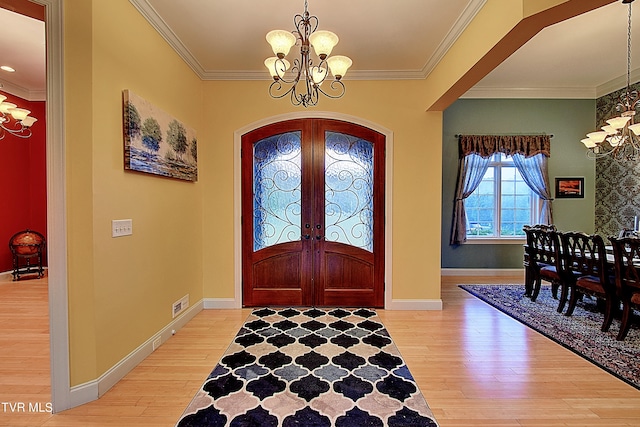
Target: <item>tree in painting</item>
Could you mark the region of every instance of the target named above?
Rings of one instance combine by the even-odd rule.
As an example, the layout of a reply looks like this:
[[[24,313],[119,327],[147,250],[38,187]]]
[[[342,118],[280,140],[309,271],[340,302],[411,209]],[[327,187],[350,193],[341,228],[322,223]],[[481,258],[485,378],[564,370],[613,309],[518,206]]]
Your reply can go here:
[[[142,143],[144,147],[148,149],[151,153],[159,151],[162,138],[162,134],[160,126],[156,119],[152,117],[148,117],[144,122],[142,128]]]
[[[141,117],[136,107],[132,102],[128,101],[127,104],[127,117],[128,121],[127,128],[129,138],[132,140],[140,135],[141,131]]]
[[[193,138],[191,144],[190,152],[194,160],[197,161],[197,139],[195,138]]]
[[[167,141],[177,155],[180,160],[182,160],[182,155],[186,152],[187,148],[187,144],[186,129],[181,123],[176,120],[172,120],[169,124],[169,127],[167,131]]]

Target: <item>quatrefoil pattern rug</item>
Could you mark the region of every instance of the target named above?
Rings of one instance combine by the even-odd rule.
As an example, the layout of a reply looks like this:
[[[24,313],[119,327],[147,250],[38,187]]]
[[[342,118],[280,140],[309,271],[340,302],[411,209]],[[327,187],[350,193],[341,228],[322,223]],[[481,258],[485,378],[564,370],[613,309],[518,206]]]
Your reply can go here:
[[[177,427],[214,426],[354,427],[373,426],[408,427],[437,426],[432,413],[395,345],[373,309],[262,308],[253,311],[222,358],[178,421]]]

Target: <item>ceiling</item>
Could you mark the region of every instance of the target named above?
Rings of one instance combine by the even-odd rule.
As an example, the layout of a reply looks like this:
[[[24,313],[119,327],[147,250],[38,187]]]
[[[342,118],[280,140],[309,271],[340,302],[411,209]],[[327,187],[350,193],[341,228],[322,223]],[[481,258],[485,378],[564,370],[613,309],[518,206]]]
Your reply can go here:
[[[28,100],[44,100],[46,95],[45,48],[45,24],[41,21],[0,7],[0,53],[0,66],[7,65],[15,69],[13,74],[0,69],[0,82],[3,86],[0,90],[4,91]]]
[[[424,79],[487,0],[342,0],[309,0],[309,13],[319,18],[319,28],[334,31],[341,39],[333,53],[350,56],[354,63],[344,79],[346,85],[349,79]],[[596,98],[626,85],[626,40],[628,7],[617,2],[544,29],[463,96],[472,97]],[[202,79],[209,80],[269,80],[262,61],[273,53],[264,37],[270,29],[293,30],[293,16],[304,11],[304,0],[129,0],[163,36]],[[0,65],[10,65],[17,70],[13,73],[0,72],[0,83],[4,83],[3,90],[30,100],[45,99],[45,73],[44,23],[0,8]],[[640,40],[640,15],[634,12],[633,39]],[[640,48],[634,46],[632,69],[640,62]],[[640,80],[640,74],[633,71],[632,81]],[[20,42],[16,42],[15,34],[21,34]]]

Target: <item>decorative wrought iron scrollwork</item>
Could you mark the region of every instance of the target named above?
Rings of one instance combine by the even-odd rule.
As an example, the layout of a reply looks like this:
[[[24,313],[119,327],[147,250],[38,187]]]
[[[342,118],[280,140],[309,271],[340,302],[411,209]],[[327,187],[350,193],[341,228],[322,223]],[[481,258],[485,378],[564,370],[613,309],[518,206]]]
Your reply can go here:
[[[254,252],[276,244],[299,240],[301,235],[301,185],[302,181],[301,162],[301,136],[299,131],[272,136],[259,141],[254,144],[253,162],[254,210]]]
[[[348,135],[334,132],[326,132],[325,161],[325,237],[327,241],[344,243],[364,249],[373,252],[373,211],[374,167],[373,146],[371,142]]]

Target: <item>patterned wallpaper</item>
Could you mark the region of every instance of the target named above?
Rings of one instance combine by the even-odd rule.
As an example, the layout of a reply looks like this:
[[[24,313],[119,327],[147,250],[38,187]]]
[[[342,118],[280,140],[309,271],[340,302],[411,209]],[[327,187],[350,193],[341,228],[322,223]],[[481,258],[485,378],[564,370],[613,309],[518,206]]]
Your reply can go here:
[[[596,160],[595,207],[595,232],[605,237],[618,234],[622,228],[633,228],[634,216],[640,216],[640,163],[626,160],[619,161],[608,158]],[[619,115],[615,108],[624,89],[622,89],[597,99],[596,104],[596,117],[597,129],[605,125],[608,118]],[[640,83],[635,83],[631,88],[640,91]],[[637,123],[640,119],[636,119]]]

